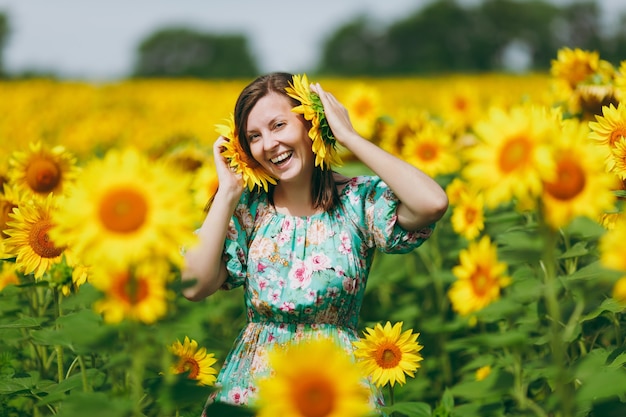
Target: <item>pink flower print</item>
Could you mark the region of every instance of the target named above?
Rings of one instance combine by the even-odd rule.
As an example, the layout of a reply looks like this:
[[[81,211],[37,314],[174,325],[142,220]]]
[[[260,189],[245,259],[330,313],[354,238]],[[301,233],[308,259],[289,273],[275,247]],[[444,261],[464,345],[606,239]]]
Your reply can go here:
[[[346,255],[352,252],[352,244],[350,240],[350,238],[346,232],[342,232],[340,235],[340,244],[338,248],[339,252],[342,254]]]
[[[345,276],[345,272],[342,266],[338,265],[334,268],[337,277],[341,277]]]
[[[300,260],[296,260],[293,264],[291,269],[289,272],[288,277],[290,280],[290,288],[295,289],[299,288],[304,289],[308,288],[311,282],[312,271],[311,267],[307,262]]]
[[[283,246],[283,245],[291,240],[291,233],[283,231],[282,230],[276,237],[276,242],[278,246]]]
[[[288,312],[288,313],[294,311],[295,309],[295,304],[292,302],[283,302],[283,303],[280,308],[281,311]]]
[[[228,393],[228,397],[230,401],[231,402],[236,405],[243,405],[247,403],[248,392],[247,389],[243,389],[240,387],[233,387]]]
[[[260,290],[264,290],[268,287],[269,283],[269,282],[267,279],[263,278],[259,278],[257,282],[258,286],[258,287]]]
[[[262,263],[258,263],[257,266],[257,272],[263,273],[267,267],[268,266]]]
[[[281,227],[282,232],[289,232],[294,230],[295,224],[291,217],[285,217],[282,222]]]
[[[313,272],[320,271],[326,269],[331,269],[331,262],[329,257],[322,253],[314,253],[310,259],[310,262]]]
[[[309,289],[305,295],[305,299],[310,302],[312,302],[316,300],[317,298],[317,293],[315,290]]]
[[[281,296],[281,294],[280,290],[276,289],[274,290],[270,290],[269,295],[270,302],[273,304],[277,304],[280,300]]]
[[[280,277],[277,282],[278,287],[280,288],[284,288],[286,284],[286,282],[284,278]]]

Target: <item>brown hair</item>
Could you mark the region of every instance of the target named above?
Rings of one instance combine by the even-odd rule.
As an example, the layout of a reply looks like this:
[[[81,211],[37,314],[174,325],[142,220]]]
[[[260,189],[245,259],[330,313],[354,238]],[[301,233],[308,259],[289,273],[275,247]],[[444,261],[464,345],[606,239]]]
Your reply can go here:
[[[247,157],[248,161],[254,161],[246,134],[248,117],[251,111],[260,99],[271,93],[276,93],[287,97],[292,103],[294,107],[300,105],[299,101],[288,96],[285,90],[293,80],[293,75],[285,72],[275,72],[260,76],[245,87],[240,94],[235,104],[234,119],[239,142]],[[332,169],[323,169],[316,165],[313,172],[311,195],[314,208],[320,208],[327,212],[339,205],[339,195]],[[270,185],[269,192],[269,200],[273,205],[273,194],[274,186]]]

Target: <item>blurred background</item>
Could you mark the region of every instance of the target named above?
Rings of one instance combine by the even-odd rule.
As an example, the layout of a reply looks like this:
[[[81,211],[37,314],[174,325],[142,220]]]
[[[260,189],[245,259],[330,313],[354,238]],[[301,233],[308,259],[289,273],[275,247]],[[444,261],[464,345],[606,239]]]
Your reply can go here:
[[[69,79],[108,80],[142,77],[246,78],[265,72],[280,70],[332,76],[395,76],[498,71],[521,72],[546,70],[559,48],[566,46],[598,51],[605,60],[616,63],[626,57],[626,6],[624,0],[430,0],[321,0],[298,3],[288,0],[245,0],[223,1],[186,0],[119,0],[97,1],[71,0],[0,0],[0,74],[6,78],[48,77]]]

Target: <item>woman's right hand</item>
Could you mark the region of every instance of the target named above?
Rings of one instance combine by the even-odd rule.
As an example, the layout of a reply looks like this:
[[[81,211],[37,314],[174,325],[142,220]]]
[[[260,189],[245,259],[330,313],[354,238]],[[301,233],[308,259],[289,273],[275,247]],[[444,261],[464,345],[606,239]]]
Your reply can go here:
[[[219,182],[218,191],[229,191],[234,192],[240,196],[244,189],[244,182],[241,173],[236,173],[222,154],[224,148],[224,144],[227,140],[224,136],[219,136],[213,144],[213,150],[214,162]]]

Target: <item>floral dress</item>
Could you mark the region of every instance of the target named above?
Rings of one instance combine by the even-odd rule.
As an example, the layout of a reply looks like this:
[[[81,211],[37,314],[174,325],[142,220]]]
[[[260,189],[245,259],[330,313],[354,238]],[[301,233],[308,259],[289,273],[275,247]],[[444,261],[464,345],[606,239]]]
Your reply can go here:
[[[253,405],[257,394],[255,380],[270,374],[266,353],[276,344],[321,337],[330,337],[352,354],[352,342],[358,340],[357,323],[371,264],[376,249],[389,253],[406,253],[421,245],[432,233],[434,225],[415,232],[407,232],[396,225],[396,208],[398,200],[386,184],[376,176],[359,176],[351,179],[340,193],[340,206],[337,210],[301,217],[278,213],[268,201],[267,194],[244,192],[231,220],[225,244],[224,256],[229,276],[223,288],[232,289],[243,285],[248,323],[239,335],[218,376],[216,385],[221,388],[208,400],[239,404]],[[382,396],[373,388],[372,402],[382,403]]]

